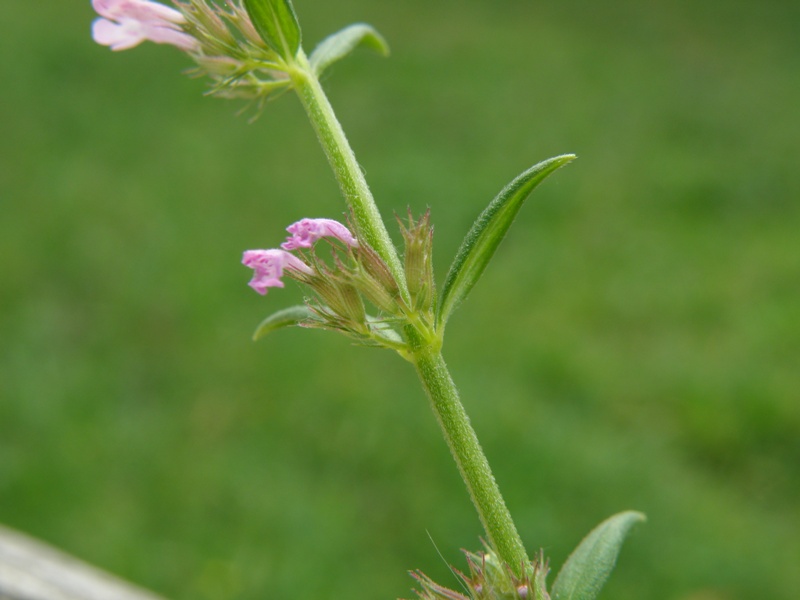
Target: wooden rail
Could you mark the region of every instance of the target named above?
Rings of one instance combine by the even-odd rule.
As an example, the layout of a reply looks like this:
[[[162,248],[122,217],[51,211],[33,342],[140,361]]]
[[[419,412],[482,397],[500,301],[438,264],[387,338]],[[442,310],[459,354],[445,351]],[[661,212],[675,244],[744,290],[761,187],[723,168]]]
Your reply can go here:
[[[164,600],[159,596],[131,584],[23,534],[0,526],[0,600]]]

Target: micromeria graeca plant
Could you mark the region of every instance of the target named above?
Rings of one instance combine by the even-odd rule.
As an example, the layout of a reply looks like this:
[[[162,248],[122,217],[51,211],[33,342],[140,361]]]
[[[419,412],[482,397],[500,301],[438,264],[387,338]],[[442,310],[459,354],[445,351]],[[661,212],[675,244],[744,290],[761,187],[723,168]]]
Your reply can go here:
[[[244,251],[242,263],[255,271],[249,285],[262,296],[271,287],[284,287],[283,277],[294,279],[311,293],[304,305],[285,308],[266,318],[255,331],[255,340],[276,329],[291,325],[336,330],[362,344],[392,349],[414,366],[484,528],[487,537],[482,552],[465,552],[470,575],[457,571],[463,591],[446,589],[418,571],[411,573],[418,583],[417,597],[428,599],[483,599],[590,600],[595,598],[614,565],[622,543],[630,528],[644,516],[632,511],[617,514],[597,526],[570,555],[548,592],[548,565],[541,554],[531,560],[507,508],[440,351],[448,319],[478,281],[526,198],[546,177],[575,158],[571,153],[545,160],[526,170],[500,191],[469,229],[440,289],[433,282],[431,213],[398,221],[404,244],[402,255],[393,244],[357,160],[318,80],[325,69],[358,47],[368,47],[384,55],[389,52],[385,41],[370,25],[354,24],[324,39],[308,57],[303,50],[300,27],[291,0],[174,0],[171,7],[147,0],[91,0],[100,17],[93,22],[93,39],[115,51],[131,48],[146,40],[176,46],[195,62],[194,74],[208,76],[211,95],[254,100],[260,105],[276,93],[294,90],[304,107],[342,191],[349,216],[347,225],[328,218],[306,218],[287,227],[290,236],[277,248]],[[325,248],[327,260],[318,255]]]

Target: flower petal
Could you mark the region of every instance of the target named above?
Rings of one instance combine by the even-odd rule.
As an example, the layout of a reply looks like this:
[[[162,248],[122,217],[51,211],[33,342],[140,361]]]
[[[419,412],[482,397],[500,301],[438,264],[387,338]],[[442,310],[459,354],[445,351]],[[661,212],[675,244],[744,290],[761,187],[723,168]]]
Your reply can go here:
[[[193,51],[199,49],[199,44],[198,40],[190,35],[172,28],[152,25],[145,27],[145,34],[147,39],[156,43],[169,44],[173,45],[184,51]]]
[[[181,12],[159,3],[145,0],[92,0],[92,5],[95,11],[103,17],[113,20],[131,19],[143,22],[159,23],[166,25],[171,23],[180,24],[185,22],[185,18]]]
[[[285,287],[281,279],[284,269],[289,269],[309,274],[314,273],[302,260],[283,250],[275,249],[267,250],[248,250],[243,253],[242,264],[254,269],[255,273],[248,285],[260,294],[265,295],[268,287]]]
[[[334,237],[346,245],[357,246],[357,241],[347,227],[335,220],[321,218],[315,219],[305,218],[287,227],[287,231],[292,234],[280,247],[289,250],[294,250],[300,248],[310,248],[315,242],[323,237]]]
[[[138,27],[134,28],[127,25],[114,23],[106,19],[100,18],[94,21],[92,25],[92,36],[95,42],[108,47],[115,51],[128,49],[136,46],[148,38]]]

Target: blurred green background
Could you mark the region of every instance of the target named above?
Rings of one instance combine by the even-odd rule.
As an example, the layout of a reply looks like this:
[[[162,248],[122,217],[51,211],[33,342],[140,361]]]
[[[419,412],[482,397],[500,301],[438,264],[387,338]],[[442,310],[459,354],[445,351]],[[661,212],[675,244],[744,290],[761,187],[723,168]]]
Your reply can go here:
[[[614,512],[634,507],[650,516],[628,541],[603,598],[691,600],[796,599],[800,593],[800,103],[800,4],[794,1],[460,1],[296,0],[308,51],[324,36],[353,21],[371,22],[388,38],[394,53],[387,61],[362,52],[333,68],[325,83],[385,215],[431,207],[436,228],[436,262],[439,280],[474,217],[506,182],[535,162],[568,151],[581,158],[537,189],[470,299],[451,322],[444,352],[528,548],[543,547],[556,569],[589,528]],[[410,366],[391,353],[354,347],[344,338],[318,331],[286,330],[254,345],[249,336],[262,316],[301,299],[295,285],[260,298],[246,286],[250,272],[239,264],[242,249],[277,245],[287,224],[304,216],[337,218],[344,210],[337,188],[296,98],[288,94],[270,105],[254,125],[235,113],[244,105],[203,97],[204,83],[181,75],[190,62],[175,49],[152,44],[115,54],[90,42],[90,2],[6,2],[0,24],[2,111],[0,118],[0,520],[174,599],[410,598],[408,569],[419,568],[445,583],[455,583],[438,553],[463,568],[459,547],[477,548],[481,529]]]

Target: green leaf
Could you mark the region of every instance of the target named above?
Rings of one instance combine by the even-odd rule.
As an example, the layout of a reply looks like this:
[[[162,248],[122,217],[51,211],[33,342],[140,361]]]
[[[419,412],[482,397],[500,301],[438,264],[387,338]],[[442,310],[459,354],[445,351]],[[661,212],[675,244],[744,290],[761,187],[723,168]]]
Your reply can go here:
[[[573,160],[576,155],[569,154],[548,159],[532,167],[517,177],[500,192],[480,215],[464,239],[445,280],[439,304],[438,324],[443,325],[457,306],[466,297],[480,277],[509,228],[524,201],[536,186],[557,169]]]
[[[622,544],[633,525],[646,519],[642,512],[628,511],[613,516],[604,521],[589,533],[569,557],[557,576],[552,589],[552,600],[594,600],[613,569]]]
[[[366,24],[353,24],[325,38],[314,50],[309,58],[310,64],[315,74],[319,75],[333,63],[343,58],[359,46],[365,46],[374,50],[383,56],[387,56],[389,52],[388,45],[382,36],[372,27]]]
[[[303,305],[297,305],[279,311],[269,316],[260,323],[253,335],[253,340],[257,341],[272,331],[283,328],[297,325],[302,321],[315,318],[313,314],[307,306]]]
[[[244,5],[249,16],[259,34],[268,46],[286,60],[294,59],[300,47],[301,39],[301,33],[299,25],[291,0],[244,0]]]

